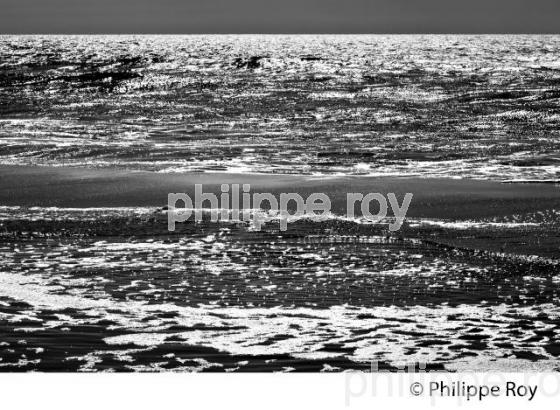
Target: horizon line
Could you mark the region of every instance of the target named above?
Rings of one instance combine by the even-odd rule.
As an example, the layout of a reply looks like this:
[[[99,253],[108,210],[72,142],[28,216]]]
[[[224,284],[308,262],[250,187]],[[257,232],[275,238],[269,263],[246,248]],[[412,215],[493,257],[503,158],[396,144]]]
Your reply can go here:
[[[167,33],[145,32],[138,33],[130,32],[125,32],[121,33],[115,32],[77,32],[73,33],[55,32],[28,32],[24,33],[10,32],[0,32],[0,35],[150,35],[173,36],[202,35],[303,35],[392,35],[467,35],[476,36],[499,35],[560,35],[560,32],[502,32],[498,33],[488,32],[483,33],[469,32],[367,32],[369,33],[361,32],[344,32],[329,33],[325,32],[309,33],[285,32],[264,33],[256,32],[213,32],[179,33]]]

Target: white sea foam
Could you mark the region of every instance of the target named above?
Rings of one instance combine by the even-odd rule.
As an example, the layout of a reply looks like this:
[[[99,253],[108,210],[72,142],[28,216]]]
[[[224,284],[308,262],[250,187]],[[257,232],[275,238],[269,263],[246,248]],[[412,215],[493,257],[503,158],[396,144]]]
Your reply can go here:
[[[409,219],[409,227],[421,227],[425,226],[432,227],[438,227],[448,229],[456,229],[460,230],[475,229],[486,229],[490,228],[509,229],[517,229],[527,227],[537,227],[541,224],[532,222],[497,222],[475,221],[451,221],[428,219]]]
[[[168,304],[146,303],[131,301],[124,302],[105,297],[92,298],[79,294],[62,294],[47,280],[35,275],[24,275],[1,272],[0,277],[0,295],[23,301],[35,307],[53,310],[78,309],[88,313],[90,323],[96,320],[114,321],[113,330],[119,330],[122,334],[104,339],[110,345],[119,346],[131,344],[144,348],[163,344],[169,336],[174,336],[186,344],[212,347],[231,354],[279,354],[288,353],[301,358],[314,359],[335,356],[343,353],[326,353],[322,349],[326,343],[339,343],[347,348],[354,347],[353,360],[365,362],[376,359],[397,365],[420,361],[440,361],[451,363],[449,369],[486,369],[497,356],[510,356],[515,349],[523,349],[525,338],[532,336],[531,329],[515,335],[509,331],[518,318],[528,318],[540,329],[547,326],[539,323],[539,314],[545,311],[548,317],[560,318],[558,306],[550,304],[526,307],[503,305],[462,305],[451,307],[445,305],[430,307],[423,306],[362,308],[343,305],[326,309],[290,308],[221,308],[209,306],[183,307]],[[475,327],[483,328],[489,345],[478,361],[460,359],[460,351],[447,349],[452,342],[461,343],[458,337],[469,333]],[[209,330],[182,331],[171,333],[164,330],[171,324],[183,326],[206,325]],[[508,369],[518,366],[527,369],[527,362],[512,359],[508,362],[494,363]],[[540,352],[545,358],[539,364],[552,367],[560,362],[546,353],[543,346]],[[57,326],[83,324],[83,319],[60,317]],[[513,346],[508,349],[494,346],[504,336]],[[175,312],[173,321],[157,318],[161,312]],[[420,343],[435,338],[447,341],[443,344]],[[448,320],[449,316],[462,317],[462,322]],[[274,338],[280,335],[284,337],[273,342]],[[524,328],[516,326],[516,333]],[[540,349],[538,342],[532,349]]]

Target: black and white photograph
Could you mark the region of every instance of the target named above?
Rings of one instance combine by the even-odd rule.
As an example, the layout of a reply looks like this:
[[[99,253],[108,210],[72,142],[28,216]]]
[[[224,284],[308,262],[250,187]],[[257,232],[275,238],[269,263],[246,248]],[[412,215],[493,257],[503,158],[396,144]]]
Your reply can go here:
[[[544,0],[527,1],[251,0],[91,0],[0,0],[0,373],[190,373],[411,373],[455,374],[495,372],[524,374],[560,373],[560,34],[560,2]],[[417,391],[403,387],[407,396],[468,396],[470,390],[425,384]],[[529,400],[539,396],[537,387],[503,384],[499,393]],[[481,384],[471,396],[481,399],[485,389]]]

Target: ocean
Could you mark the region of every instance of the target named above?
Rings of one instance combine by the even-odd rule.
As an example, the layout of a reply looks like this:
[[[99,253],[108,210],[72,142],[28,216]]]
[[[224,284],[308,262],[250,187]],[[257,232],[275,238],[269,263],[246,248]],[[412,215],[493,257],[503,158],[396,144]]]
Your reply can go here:
[[[560,61],[560,36],[352,35],[313,35],[87,36],[0,36],[0,163],[103,167],[151,170],[161,172],[209,171],[322,175],[361,175],[428,176],[501,180],[559,180],[560,170],[560,118],[559,109]]]
[[[403,370],[405,366],[424,364],[427,370],[468,371],[560,371],[560,194],[560,36],[351,35],[45,36],[0,36],[0,216],[0,371],[288,371]],[[334,210],[326,219],[292,218],[287,231],[280,231],[276,214],[259,231],[249,222],[186,221],[169,233],[166,190],[183,174],[186,183],[211,177],[216,190],[217,174],[229,180],[251,178],[257,188],[310,193],[314,188],[333,197],[346,192],[395,186],[414,195],[404,227],[396,233]]]

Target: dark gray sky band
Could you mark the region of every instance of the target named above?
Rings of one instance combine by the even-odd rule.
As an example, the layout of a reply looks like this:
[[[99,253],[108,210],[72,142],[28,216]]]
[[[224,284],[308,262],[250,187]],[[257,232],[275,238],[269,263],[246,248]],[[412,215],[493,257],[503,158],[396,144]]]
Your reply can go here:
[[[556,33],[560,32],[560,0],[369,0],[75,0],[0,0],[0,33],[14,33],[201,33]]]

